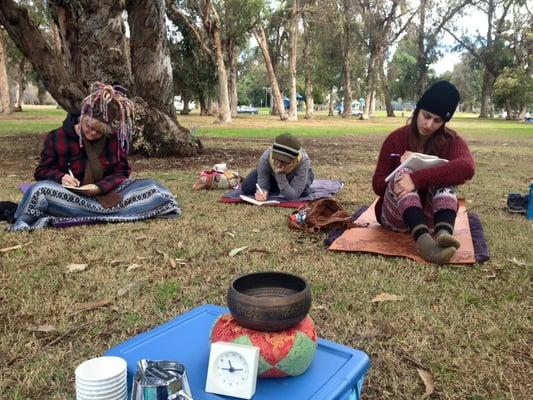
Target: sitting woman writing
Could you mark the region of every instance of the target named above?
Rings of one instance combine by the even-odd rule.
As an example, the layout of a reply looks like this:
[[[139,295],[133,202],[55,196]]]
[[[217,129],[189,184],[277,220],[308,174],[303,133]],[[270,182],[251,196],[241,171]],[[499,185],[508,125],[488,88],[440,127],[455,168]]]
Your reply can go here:
[[[455,187],[471,179],[474,174],[474,160],[465,141],[445,125],[453,116],[460,98],[458,91],[452,84],[446,81],[441,81],[436,83],[426,91],[418,102],[412,118],[409,124],[391,133],[383,143],[372,182],[375,193],[380,196],[376,208],[376,216],[381,225],[391,230],[411,233],[421,256],[428,261],[439,264],[447,263],[459,247],[459,243],[453,234],[458,205]],[[384,179],[400,165],[412,152],[434,155],[450,161],[443,165],[419,170],[414,172],[406,168],[399,170],[388,183]],[[430,233],[430,227],[433,227],[434,237]]]
[[[168,189],[151,179],[129,180],[130,170],[127,158],[130,137],[132,130],[132,103],[125,95],[120,87],[96,83],[91,88],[92,93],[81,103],[81,114],[68,114],[62,126],[47,135],[34,176],[38,182],[32,185],[26,192],[15,213],[15,221],[9,230],[34,229],[61,223],[67,225],[98,222],[124,222],[171,214],[179,215],[180,211],[175,199]]]
[[[309,195],[311,192],[310,186],[314,180],[314,176],[311,166],[311,161],[307,154],[301,147],[297,138],[288,133],[284,133],[276,138],[272,146],[266,149],[260,157],[257,168],[246,177],[241,186],[242,194],[249,195],[254,194],[257,201],[267,201],[269,194],[282,196],[287,200],[295,200],[303,196]]]

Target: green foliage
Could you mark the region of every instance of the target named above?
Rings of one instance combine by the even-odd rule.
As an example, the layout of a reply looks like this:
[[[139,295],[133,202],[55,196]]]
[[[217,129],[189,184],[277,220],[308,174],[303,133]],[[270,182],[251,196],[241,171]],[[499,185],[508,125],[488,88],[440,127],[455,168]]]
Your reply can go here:
[[[417,78],[417,39],[415,30],[409,30],[407,34],[400,41],[391,61],[388,67],[388,77],[391,97],[394,99],[400,98],[407,101],[416,101],[415,85]]]
[[[533,108],[533,77],[526,71],[519,69],[514,69],[507,67],[497,79],[494,86],[494,101],[497,106],[502,108],[508,106],[517,114],[527,108]]]
[[[457,87],[461,95],[461,101],[464,111],[472,111],[479,106],[481,99],[482,77],[482,69],[473,56],[469,53],[464,53],[461,58],[461,62],[455,65],[449,80]]]

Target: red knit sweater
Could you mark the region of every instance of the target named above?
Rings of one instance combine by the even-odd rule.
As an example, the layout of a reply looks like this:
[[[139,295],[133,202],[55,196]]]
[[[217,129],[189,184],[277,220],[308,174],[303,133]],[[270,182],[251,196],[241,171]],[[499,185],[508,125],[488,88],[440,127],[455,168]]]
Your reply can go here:
[[[465,141],[461,137],[457,136],[437,154],[440,158],[450,160],[447,164],[417,171],[410,175],[417,190],[424,190],[430,186],[456,186],[464,183],[473,177],[475,170],[475,166],[473,158]],[[383,198],[387,185],[385,179],[400,163],[400,157],[391,156],[391,154],[397,154],[401,155],[406,151],[417,151],[409,147],[408,140],[408,136],[411,129],[411,125],[407,125],[392,132],[385,140],[382,146],[372,182],[374,192],[380,197],[376,209],[376,215],[380,217]]]

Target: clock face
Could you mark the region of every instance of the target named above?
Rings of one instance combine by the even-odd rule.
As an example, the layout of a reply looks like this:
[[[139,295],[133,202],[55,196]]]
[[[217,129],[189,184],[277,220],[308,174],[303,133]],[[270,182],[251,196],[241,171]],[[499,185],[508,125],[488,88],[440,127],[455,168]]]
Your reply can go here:
[[[234,351],[228,351],[219,355],[215,363],[216,373],[220,384],[228,388],[238,388],[246,383],[249,375],[249,370],[248,363],[242,355]]]

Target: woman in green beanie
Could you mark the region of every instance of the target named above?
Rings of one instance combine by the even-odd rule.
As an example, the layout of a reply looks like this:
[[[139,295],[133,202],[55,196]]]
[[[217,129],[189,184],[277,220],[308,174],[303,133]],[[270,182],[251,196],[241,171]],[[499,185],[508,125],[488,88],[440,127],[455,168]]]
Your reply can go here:
[[[287,132],[276,137],[274,143],[264,151],[259,160],[258,166],[246,177],[241,186],[242,194],[249,195],[254,195],[256,200],[265,202],[270,194],[281,195],[287,200],[291,201],[310,194],[312,190],[310,186],[315,178],[311,166],[311,161],[308,155],[302,148],[297,138]]]

